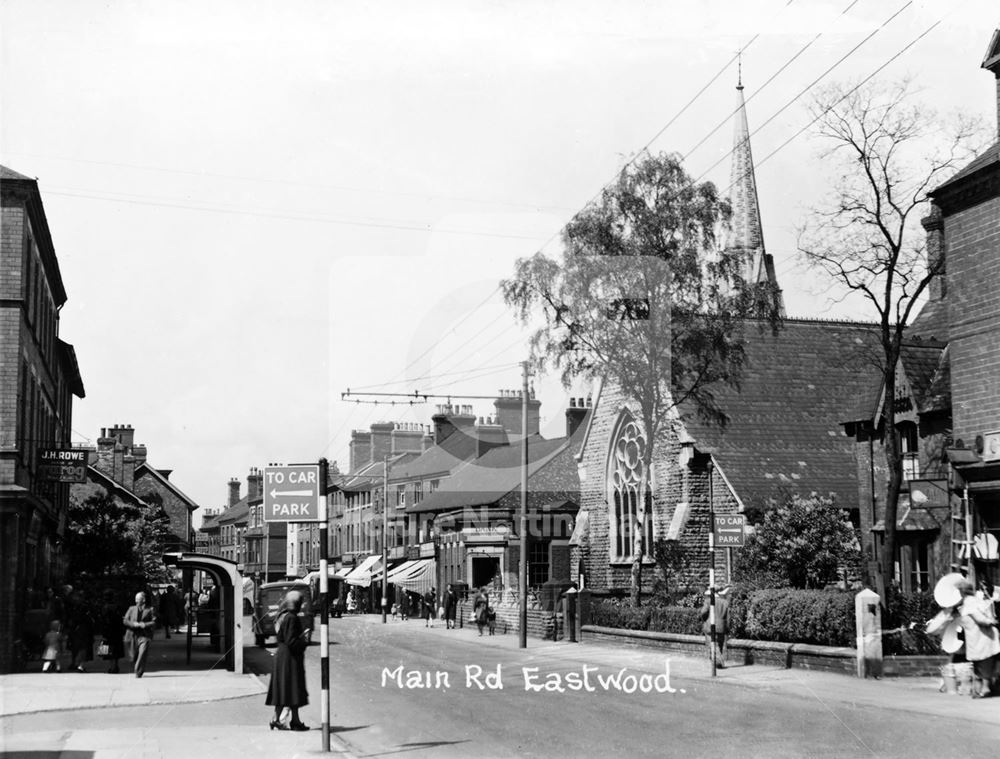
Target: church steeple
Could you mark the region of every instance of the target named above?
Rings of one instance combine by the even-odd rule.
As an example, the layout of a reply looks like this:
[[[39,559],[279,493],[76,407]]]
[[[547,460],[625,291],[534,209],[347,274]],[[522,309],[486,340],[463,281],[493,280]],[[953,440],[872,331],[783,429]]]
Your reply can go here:
[[[750,282],[770,282],[778,292],[778,309],[784,314],[783,300],[776,281],[773,259],[765,250],[745,103],[743,92],[741,60],[737,88],[737,109],[734,128],[734,144],[731,174],[730,201],[732,209],[731,232],[727,247],[743,249],[747,257],[744,279]]]

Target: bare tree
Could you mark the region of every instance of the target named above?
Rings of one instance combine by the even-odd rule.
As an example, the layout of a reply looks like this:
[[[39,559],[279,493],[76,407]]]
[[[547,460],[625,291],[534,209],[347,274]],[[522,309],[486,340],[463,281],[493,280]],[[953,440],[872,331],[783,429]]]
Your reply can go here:
[[[920,216],[928,209],[928,193],[974,155],[973,145],[981,128],[976,121],[958,116],[943,122],[934,111],[915,102],[908,80],[890,84],[873,82],[866,85],[834,84],[818,93],[810,106],[816,134],[824,145],[819,157],[837,173],[824,206],[813,210],[799,237],[799,250],[811,264],[851,292],[862,295],[875,310],[880,330],[881,353],[873,358],[883,382],[883,400],[879,422],[889,471],[884,519],[885,537],[880,570],[880,590],[893,581],[896,546],[897,503],[902,481],[902,458],[895,420],[896,367],[907,327],[932,279],[943,270],[943,258],[928,262],[924,236],[919,227]]]

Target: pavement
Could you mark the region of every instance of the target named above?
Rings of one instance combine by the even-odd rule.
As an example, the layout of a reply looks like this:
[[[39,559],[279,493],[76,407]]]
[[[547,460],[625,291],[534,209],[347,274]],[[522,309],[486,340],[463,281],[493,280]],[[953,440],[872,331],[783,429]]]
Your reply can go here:
[[[249,747],[238,739],[246,727],[234,725],[193,726],[178,737],[177,730],[100,728],[100,710],[86,729],[15,733],[8,720],[16,715],[73,710],[97,710],[116,707],[214,702],[251,696],[264,698],[266,683],[254,673],[228,673],[217,655],[208,651],[207,638],[196,637],[191,665],[186,664],[186,635],[176,635],[166,641],[158,631],[144,678],[135,678],[124,659],[122,674],[106,674],[103,662],[91,662],[88,672],[41,673],[39,663],[26,673],[0,675],[0,756],[80,756],[78,747],[86,746],[85,755],[97,759],[131,756],[158,757],[191,756],[192,739],[200,746],[218,745],[221,749],[210,754],[215,759],[227,757],[286,756],[319,753],[317,733],[266,732]],[[910,677],[861,679],[842,674],[760,665],[731,665],[711,677],[708,661],[661,649],[624,647],[612,643],[545,641],[529,637],[524,656],[542,658],[549,666],[561,660],[662,671],[664,660],[669,659],[672,679],[712,680],[720,686],[748,688],[860,708],[867,706],[952,718],[964,724],[979,722],[994,725],[1000,724],[1000,699],[978,699],[939,692],[940,680],[935,677]],[[478,637],[474,626],[448,631],[441,621],[427,629],[418,619],[408,621],[415,633],[443,637]],[[520,641],[515,633],[476,638],[482,647],[517,649]],[[337,620],[338,625],[381,624],[381,615],[364,615]],[[332,731],[331,751],[347,757],[351,753]],[[225,747],[244,746],[237,754]],[[58,747],[50,745],[58,737]]]

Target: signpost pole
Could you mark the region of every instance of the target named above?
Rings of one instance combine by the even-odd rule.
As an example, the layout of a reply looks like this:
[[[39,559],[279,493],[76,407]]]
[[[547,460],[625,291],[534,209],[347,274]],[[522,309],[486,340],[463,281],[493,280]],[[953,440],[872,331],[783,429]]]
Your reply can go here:
[[[710,457],[707,465],[708,481],[709,521],[710,528],[708,536],[709,540],[709,609],[711,677],[717,676],[716,650],[715,585],[715,528],[714,505],[713,470],[713,461]]]
[[[327,458],[320,458],[319,463],[319,531],[320,540],[319,579],[321,618],[320,660],[321,670],[321,707],[322,751],[330,752],[329,642],[328,579],[328,533],[329,529],[327,487],[328,463]]]
[[[527,642],[527,594],[528,572],[528,528],[527,505],[528,457],[528,394],[529,390],[528,379],[528,364],[526,360],[522,364],[522,439],[521,443],[522,451],[521,483],[520,494],[520,526],[519,533],[520,541],[519,576],[519,648],[526,648]]]

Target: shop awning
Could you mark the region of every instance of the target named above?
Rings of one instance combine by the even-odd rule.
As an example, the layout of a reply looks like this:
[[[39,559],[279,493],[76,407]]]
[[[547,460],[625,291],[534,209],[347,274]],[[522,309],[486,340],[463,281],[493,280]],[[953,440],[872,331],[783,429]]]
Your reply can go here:
[[[390,581],[396,585],[412,592],[423,593],[435,585],[435,559],[422,559],[414,561],[412,566],[404,572],[397,573],[394,577],[390,575]]]
[[[391,562],[388,569],[389,573],[389,577],[388,579],[391,583],[391,579],[394,573],[401,569],[411,562],[405,561],[398,561],[394,562]],[[374,571],[371,576],[371,581],[376,582],[381,581],[384,573],[383,568],[380,567]]]
[[[346,583],[353,585],[364,587],[370,587],[372,580],[373,569],[381,560],[381,556],[376,555],[367,557],[344,578]]]

